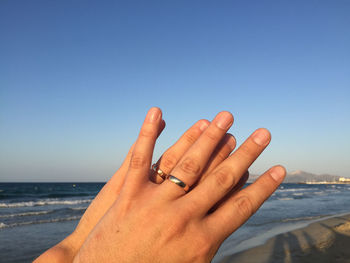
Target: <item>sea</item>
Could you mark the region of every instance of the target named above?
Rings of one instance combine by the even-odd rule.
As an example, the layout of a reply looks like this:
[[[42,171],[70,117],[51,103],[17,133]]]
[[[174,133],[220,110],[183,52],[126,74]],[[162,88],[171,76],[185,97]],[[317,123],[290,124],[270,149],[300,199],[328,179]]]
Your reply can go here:
[[[90,203],[105,183],[0,183],[0,262],[31,262],[43,252],[57,243],[73,231],[82,215]],[[224,257],[257,245],[264,243],[268,238],[281,233],[305,226],[315,221],[341,214],[350,213],[350,184],[321,184],[317,185],[305,184],[282,184],[278,189],[250,219],[224,242],[213,261],[218,263]]]

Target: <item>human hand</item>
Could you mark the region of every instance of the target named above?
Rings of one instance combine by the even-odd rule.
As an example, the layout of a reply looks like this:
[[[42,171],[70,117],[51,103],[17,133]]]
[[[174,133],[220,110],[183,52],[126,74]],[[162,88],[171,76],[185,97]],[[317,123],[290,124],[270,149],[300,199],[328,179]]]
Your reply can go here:
[[[254,183],[242,190],[232,191],[239,183],[246,171],[268,144],[270,140],[270,133],[264,129],[257,129],[230,157],[226,158],[213,169],[208,172],[204,179],[199,180],[214,150],[233,122],[232,115],[227,112],[219,113],[202,135],[184,152],[182,157],[171,170],[171,174],[187,185],[184,189],[172,181],[166,180],[160,185],[151,183],[148,179],[148,173],[152,158],[152,154],[157,134],[157,128],[161,119],[161,111],[154,110],[149,112],[142,127],[130,160],[130,165],[126,173],[125,180],[117,199],[89,235],[74,260],[75,263],[82,262],[210,262],[222,242],[248,219],[275,190],[285,177],[285,169],[279,165],[270,169],[265,173]],[[191,191],[186,193],[187,186],[192,187]]]
[[[132,146],[122,165],[109,181],[104,186],[85,212],[74,232],[58,244],[41,255],[35,262],[72,262],[75,256],[91,231],[114,203],[118,197],[124,182],[126,174],[128,170],[132,153],[134,147]],[[166,173],[170,172],[175,166],[181,157],[198,138],[209,125],[208,120],[200,120],[185,132],[177,142],[164,153],[161,159],[157,162],[160,169]],[[225,135],[211,157],[206,168],[207,173],[224,160],[231,152],[235,146],[235,140],[233,136],[229,134]],[[163,119],[158,124],[157,136],[159,136],[166,124]],[[152,173],[149,175],[154,182],[158,183],[162,182],[161,178]]]

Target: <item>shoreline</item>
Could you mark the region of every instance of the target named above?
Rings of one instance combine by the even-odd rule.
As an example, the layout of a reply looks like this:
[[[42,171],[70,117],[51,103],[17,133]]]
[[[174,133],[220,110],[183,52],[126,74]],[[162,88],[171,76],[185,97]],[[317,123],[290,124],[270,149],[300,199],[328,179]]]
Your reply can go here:
[[[350,213],[345,213],[332,216],[306,223],[296,225],[294,230],[285,231],[267,239],[264,243],[222,258],[219,263],[232,263],[236,262],[245,263],[252,263],[256,262],[263,263],[276,263],[281,262],[285,263],[322,262],[350,262]]]

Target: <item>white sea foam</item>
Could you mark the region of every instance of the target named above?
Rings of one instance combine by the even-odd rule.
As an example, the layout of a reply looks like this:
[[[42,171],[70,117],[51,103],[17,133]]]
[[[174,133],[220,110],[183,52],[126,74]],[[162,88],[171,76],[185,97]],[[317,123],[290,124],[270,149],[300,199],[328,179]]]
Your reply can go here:
[[[314,189],[306,188],[293,188],[291,189],[279,189],[275,192],[295,192],[306,191],[310,191]]]
[[[0,229],[5,228],[9,228],[21,226],[36,224],[51,223],[69,221],[76,220],[80,219],[80,216],[71,216],[73,217],[59,218],[44,220],[40,220],[24,222],[9,224],[8,225],[0,222]]]
[[[47,205],[73,205],[86,203],[90,203],[92,200],[93,199],[75,200],[65,200],[49,199],[45,199],[47,200],[35,201],[22,202],[12,203],[0,203],[0,208],[5,208],[24,207],[44,206]]]
[[[286,201],[291,200],[295,200],[293,198],[289,198],[285,197],[286,198],[278,198],[278,200]]]
[[[305,194],[301,193],[294,193],[291,195],[296,196],[303,196]]]
[[[0,215],[0,218],[5,218],[18,217],[29,216],[40,215],[47,214],[53,212],[52,210],[47,210],[49,211],[38,211],[19,213],[10,214]]]

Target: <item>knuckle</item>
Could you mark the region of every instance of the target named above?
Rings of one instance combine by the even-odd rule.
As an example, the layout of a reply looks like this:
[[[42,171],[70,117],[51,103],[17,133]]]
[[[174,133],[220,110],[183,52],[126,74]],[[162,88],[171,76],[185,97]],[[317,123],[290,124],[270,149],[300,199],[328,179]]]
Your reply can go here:
[[[166,152],[163,156],[161,160],[161,164],[164,169],[165,171],[165,169],[170,171],[174,168],[178,161],[178,159],[174,153],[170,152]]]
[[[180,167],[183,172],[187,174],[198,174],[200,172],[201,168],[198,162],[198,161],[193,158],[189,158],[188,156],[181,164]]]
[[[246,157],[251,158],[249,159],[254,158],[255,158],[257,154],[256,153],[256,152],[253,148],[246,144],[242,144],[237,152],[238,153],[243,156]]]
[[[237,211],[240,216],[244,218],[249,218],[254,212],[252,200],[247,196],[242,196],[240,197],[234,201],[234,204]]]
[[[271,189],[273,187],[274,183],[272,178],[271,177],[267,177],[261,176],[259,179],[259,183],[263,189]]]
[[[220,138],[219,134],[214,131],[210,130],[208,130],[203,134],[206,134],[204,135],[210,139],[210,140],[215,141],[219,141],[220,139]]]
[[[195,211],[198,211],[198,208],[200,204],[197,201],[187,202],[186,206],[182,206],[180,210],[179,208],[177,215],[175,216],[179,216],[182,218],[187,221],[189,221],[193,219],[193,214],[197,212]]]
[[[225,160],[228,156],[230,151],[228,150],[230,149],[225,148],[227,149],[223,149],[219,151],[216,155],[216,157],[220,160]]]
[[[156,136],[156,130],[151,126],[146,125],[143,127],[142,128],[140,132],[140,135],[141,137],[152,138]]]
[[[262,177],[258,178],[260,187],[265,190],[264,193],[264,199],[268,198],[274,191],[276,187],[276,181],[273,181],[275,180],[270,177],[272,176],[260,176]]]
[[[218,186],[226,191],[232,188],[232,187],[235,183],[235,178],[231,170],[232,169],[224,168],[220,168],[215,174],[215,179],[216,183]]]
[[[194,133],[188,132],[190,133],[188,133],[184,135],[184,139],[185,139],[187,143],[191,145],[195,143],[198,138],[198,136]]]
[[[142,168],[146,166],[148,162],[147,158],[142,154],[140,153],[133,153],[133,154],[130,161],[130,168],[137,169],[138,169]]]

